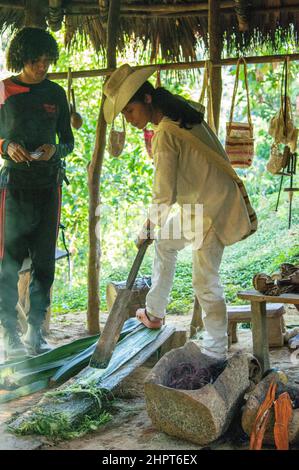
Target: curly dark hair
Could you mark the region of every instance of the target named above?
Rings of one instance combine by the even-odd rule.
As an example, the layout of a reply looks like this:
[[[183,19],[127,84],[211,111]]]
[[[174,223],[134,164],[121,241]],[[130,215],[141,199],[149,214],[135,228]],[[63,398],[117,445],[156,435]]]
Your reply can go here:
[[[52,35],[48,32],[39,28],[25,27],[16,33],[9,46],[7,52],[7,68],[12,71],[17,73],[21,71],[25,64],[33,62],[45,54],[50,61],[50,62],[55,64],[58,60],[59,54],[58,44]]]

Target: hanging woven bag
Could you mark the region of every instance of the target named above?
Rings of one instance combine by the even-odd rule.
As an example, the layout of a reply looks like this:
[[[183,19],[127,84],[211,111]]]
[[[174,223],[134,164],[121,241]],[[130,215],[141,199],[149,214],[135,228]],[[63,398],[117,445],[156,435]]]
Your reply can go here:
[[[239,58],[237,63],[236,74],[229,121],[226,125],[226,134],[225,149],[233,167],[240,168],[246,168],[252,165],[254,154],[254,148],[253,127],[251,119],[248,82],[247,71],[247,65],[244,58]],[[233,121],[233,117],[238,86],[239,78],[239,72],[241,63],[243,63],[244,67],[245,86],[247,99],[247,122],[239,122]]]

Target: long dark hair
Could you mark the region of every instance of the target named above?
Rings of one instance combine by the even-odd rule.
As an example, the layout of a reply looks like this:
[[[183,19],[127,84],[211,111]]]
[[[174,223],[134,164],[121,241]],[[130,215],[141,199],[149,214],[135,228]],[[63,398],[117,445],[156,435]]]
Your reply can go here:
[[[42,29],[29,27],[25,27],[16,33],[9,46],[7,53],[7,69],[16,72],[20,72],[27,63],[33,62],[43,55],[47,56],[51,63],[56,63],[59,56],[58,44],[52,35],[48,32]]]
[[[203,114],[197,110],[186,100],[178,95],[174,95],[163,87],[154,88],[147,80],[138,90],[130,100],[129,102],[145,102],[145,95],[152,95],[152,103],[153,107],[161,111],[164,116],[166,116],[175,121],[179,121],[180,127],[188,129],[192,128],[193,125],[200,124],[203,120]]]

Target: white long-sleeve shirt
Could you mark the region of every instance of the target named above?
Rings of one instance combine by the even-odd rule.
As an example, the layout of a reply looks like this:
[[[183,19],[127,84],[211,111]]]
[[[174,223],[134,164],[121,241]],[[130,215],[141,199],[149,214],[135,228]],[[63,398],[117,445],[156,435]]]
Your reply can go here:
[[[202,152],[194,147],[189,141],[163,129],[163,123],[169,121],[173,123],[169,118],[164,117],[156,128],[152,143],[153,154],[155,169],[153,191],[153,205],[150,214],[156,205],[163,204],[170,208],[174,203],[178,203],[182,208],[186,204],[203,204],[203,230],[204,234],[212,225],[217,235],[224,245],[229,245],[242,239],[250,230],[250,223],[245,203],[237,184],[230,176],[217,166],[213,160],[213,156],[209,155],[209,148],[215,151],[223,158],[228,160],[226,153],[217,137],[204,121],[199,125],[195,125],[189,132],[196,136],[202,145]]]

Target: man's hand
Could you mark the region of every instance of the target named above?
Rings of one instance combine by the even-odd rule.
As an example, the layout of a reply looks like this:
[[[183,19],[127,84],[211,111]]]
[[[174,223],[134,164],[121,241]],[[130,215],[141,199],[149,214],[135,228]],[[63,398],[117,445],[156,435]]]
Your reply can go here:
[[[11,159],[17,163],[25,162],[29,162],[33,160],[28,151],[23,147],[19,144],[12,142],[8,145],[7,149],[7,153]]]
[[[150,244],[154,241],[154,229],[155,225],[148,219],[147,219],[138,235],[137,239],[135,243],[138,249],[147,241],[149,245]]]
[[[43,152],[43,155],[37,159],[35,160],[40,161],[46,161],[50,160],[55,153],[56,151],[56,146],[52,144],[43,144],[43,145],[37,148],[36,151],[40,151]]]

